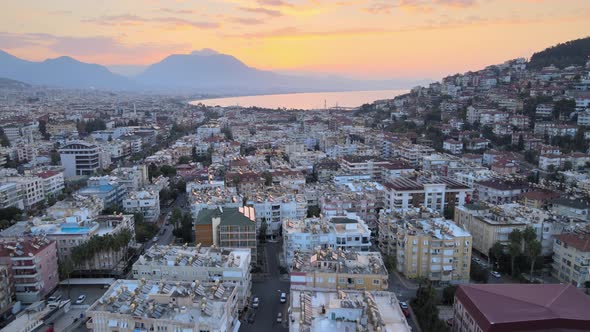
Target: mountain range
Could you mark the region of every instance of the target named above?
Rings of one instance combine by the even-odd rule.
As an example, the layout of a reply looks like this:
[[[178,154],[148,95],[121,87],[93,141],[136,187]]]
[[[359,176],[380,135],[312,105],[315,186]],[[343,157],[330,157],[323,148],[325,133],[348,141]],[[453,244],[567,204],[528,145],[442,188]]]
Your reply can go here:
[[[0,50],[0,77],[21,81],[30,84],[69,88],[91,88],[113,90],[135,90],[170,91],[194,93],[223,94],[227,95],[244,94],[362,90],[407,88],[428,81],[424,80],[357,80],[335,77],[302,76],[281,74],[250,67],[231,55],[222,54],[210,49],[205,49],[187,54],[173,54],[159,62],[149,66],[136,75],[128,77],[114,73],[104,66],[82,62],[67,56],[37,62],[24,60]]]

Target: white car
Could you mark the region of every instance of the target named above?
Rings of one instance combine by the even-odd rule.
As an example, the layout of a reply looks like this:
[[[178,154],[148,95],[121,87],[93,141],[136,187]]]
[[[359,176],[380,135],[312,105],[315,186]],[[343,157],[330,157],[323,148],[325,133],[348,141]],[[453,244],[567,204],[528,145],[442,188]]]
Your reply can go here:
[[[277,323],[282,323],[282,314],[280,311],[277,315],[277,320],[276,318]]]
[[[84,303],[84,302],[86,299],[86,295],[81,295],[76,299],[75,304],[80,304]]]
[[[152,240],[154,243],[158,241],[158,239],[159,239],[156,235]]]
[[[500,278],[501,276],[501,274],[500,273],[496,271],[492,271],[491,274],[493,276],[496,278]]]
[[[252,303],[252,307],[254,308],[258,308],[259,306],[259,296],[258,298],[257,296],[253,298]]]
[[[286,303],[286,293],[282,292],[280,296],[280,302],[282,303]]]
[[[59,295],[54,295],[49,297],[47,300],[48,304],[49,303],[59,302],[61,300],[62,296],[62,295],[57,294]]]
[[[408,303],[403,301],[399,303],[401,308],[404,309],[408,309]]]

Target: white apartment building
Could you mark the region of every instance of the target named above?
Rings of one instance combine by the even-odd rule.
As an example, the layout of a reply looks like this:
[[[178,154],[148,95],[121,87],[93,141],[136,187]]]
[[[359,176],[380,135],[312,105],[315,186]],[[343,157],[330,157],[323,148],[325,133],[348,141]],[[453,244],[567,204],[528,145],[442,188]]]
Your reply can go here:
[[[407,178],[402,178],[394,179],[384,184],[386,195],[386,208],[392,210],[406,210],[423,206],[433,211],[444,212],[446,207],[452,207],[464,205],[474,190],[457,181],[443,177],[438,178],[427,178],[415,180]]]
[[[38,203],[42,202],[45,198],[44,188],[43,184],[43,180],[39,177],[33,176],[11,176],[0,179],[0,182],[6,183],[7,182],[12,183],[16,183],[19,194],[23,200],[24,208],[26,209],[31,207]]]
[[[160,204],[159,191],[151,189],[145,189],[147,190],[131,191],[123,201],[123,207],[126,213],[134,214],[135,213],[139,213],[143,215],[145,221],[152,222],[156,222],[160,216]]]
[[[149,183],[148,172],[147,165],[143,164],[144,165],[137,165],[130,167],[119,167],[115,169],[110,174],[118,178],[118,182],[126,188],[128,192],[140,190]]]
[[[463,150],[463,143],[453,139],[448,139],[443,142],[443,149],[451,153],[452,154],[461,154]]]
[[[287,266],[292,265],[295,252],[314,252],[317,248],[324,249],[329,248],[336,249],[340,248],[347,251],[369,251],[371,244],[370,240],[371,232],[365,222],[353,213],[349,213],[344,216],[336,216],[329,219],[314,218],[297,220],[287,220],[283,221],[283,253]]]
[[[552,275],[564,284],[571,284],[577,287],[585,287],[585,283],[590,280],[590,235],[586,234],[565,233],[557,236],[554,240],[553,253],[553,264]]]
[[[225,332],[237,330],[239,325],[237,305],[237,292],[235,287],[221,285],[205,286],[198,282],[175,282],[135,280],[116,280],[100,299],[93,303],[86,312],[86,316],[90,318],[85,327],[94,332],[131,332],[139,330],[146,331],[203,332]]]
[[[24,200],[18,185],[14,182],[5,182],[0,184],[0,208],[16,207],[20,209],[24,209]]]
[[[65,177],[68,178],[79,176],[89,176],[96,172],[101,166],[101,149],[95,144],[82,141],[73,141],[59,149],[61,163],[64,168]]]
[[[246,304],[250,296],[251,282],[250,264],[251,260],[251,251],[247,248],[231,248],[201,247],[199,243],[196,247],[178,246],[155,246],[146,251],[134,264],[132,270],[133,278],[137,280],[141,279],[159,281],[163,279],[172,282],[191,282],[198,280],[204,286],[211,287],[218,281],[225,286],[230,285],[237,288],[238,297],[242,307]]]
[[[256,221],[259,227],[262,222],[265,222],[267,226],[266,231],[266,235],[271,237],[278,236],[283,221],[287,219],[295,219],[299,220],[305,218],[307,214],[307,200],[303,194],[291,194],[269,191],[270,192],[262,191],[250,194],[251,199],[246,202],[246,205],[254,207],[256,217]]]
[[[63,191],[65,187],[65,183],[64,174],[63,170],[51,169],[38,172],[34,173],[35,176],[42,179],[43,187],[44,192],[45,196],[54,196],[59,194]]]

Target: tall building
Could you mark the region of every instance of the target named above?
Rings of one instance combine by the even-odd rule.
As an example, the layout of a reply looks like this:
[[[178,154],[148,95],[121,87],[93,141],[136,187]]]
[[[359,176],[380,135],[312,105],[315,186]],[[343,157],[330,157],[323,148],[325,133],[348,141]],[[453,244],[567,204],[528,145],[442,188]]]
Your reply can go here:
[[[32,303],[40,300],[53,291],[59,282],[58,271],[58,261],[56,243],[41,237],[22,237],[17,240],[0,239],[0,265],[6,265],[11,269],[14,281],[16,300],[25,303]]]
[[[87,329],[97,332],[108,332],[119,331],[123,332],[142,331],[175,331],[179,332],[192,331],[224,332],[237,330],[238,323],[237,294],[235,287],[218,284],[206,287],[199,282],[182,282],[149,281],[143,280],[116,280],[102,297],[92,304],[86,312],[86,316],[90,318],[86,324]]]
[[[252,263],[256,262],[257,254],[257,233],[254,208],[250,207],[241,207],[239,208],[227,208],[205,209],[201,210],[198,215],[195,224],[195,242],[205,246],[209,246],[214,245],[221,248],[250,248],[252,255]]]
[[[456,283],[469,282],[472,238],[470,233],[450,221],[439,218],[406,220],[398,227],[397,244],[397,270],[409,278],[423,277],[437,283]]]
[[[12,270],[10,266],[4,265],[0,265],[0,321],[4,320],[5,318],[11,314],[11,309],[14,302],[15,297],[14,280],[12,274]],[[0,328],[2,325],[0,323]]]
[[[401,309],[399,302],[394,293],[381,291],[319,290],[311,288],[296,290],[291,290],[290,298],[289,332],[356,331],[368,331],[373,332],[384,331],[407,332],[412,331]]]
[[[126,213],[134,214],[135,213],[139,213],[143,216],[145,221],[153,222],[157,222],[160,215],[160,203],[159,192],[150,188],[149,190],[131,191],[123,201],[123,207]]]
[[[567,233],[556,236],[553,249],[553,267],[552,272],[553,276],[561,282],[578,287],[586,287],[585,283],[590,281],[590,234],[583,234]]]
[[[469,284],[459,286],[455,294],[454,309],[454,322],[452,330],[456,332],[493,332],[516,331],[590,331],[590,317],[588,310],[590,303],[590,298],[574,287],[566,284]]]
[[[290,271],[291,288],[308,287],[324,289],[347,290],[388,290],[388,272],[384,264],[380,253],[376,252],[360,252],[335,250],[329,249],[318,249],[313,253],[296,253]]]
[[[59,149],[61,163],[64,168],[64,174],[66,178],[70,178],[78,176],[89,176],[96,172],[101,166],[101,152],[98,145],[82,141],[75,141],[67,144]]]
[[[197,244],[197,247],[163,246],[153,246],[134,263],[132,271],[134,279],[161,280],[191,282],[197,280],[205,286],[211,286],[218,280],[224,285],[231,285],[236,287],[240,303],[243,307],[250,296],[251,282],[250,264],[251,260],[251,253],[249,249],[222,249],[215,247],[203,247]]]

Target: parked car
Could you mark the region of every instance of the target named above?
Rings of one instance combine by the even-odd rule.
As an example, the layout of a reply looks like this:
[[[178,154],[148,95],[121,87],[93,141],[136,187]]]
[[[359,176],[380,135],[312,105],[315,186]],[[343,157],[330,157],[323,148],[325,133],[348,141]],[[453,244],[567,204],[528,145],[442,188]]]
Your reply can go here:
[[[400,302],[400,307],[403,309],[408,309],[408,307],[409,307],[407,302],[403,301]]]
[[[156,235],[152,240],[154,243],[158,241],[158,239],[159,239]]]
[[[84,303],[84,302],[86,299],[86,295],[80,295],[75,302],[75,304],[80,304]]]
[[[248,315],[247,320],[248,323],[253,324],[255,321],[256,312],[255,311],[251,311]]]
[[[50,296],[47,300],[48,303],[57,302],[59,302],[61,300],[62,296],[63,295],[57,294],[56,295]]]
[[[257,296],[253,298],[252,303],[252,307],[254,308],[258,308],[259,306],[260,300],[259,302],[259,297]]]
[[[286,303],[286,293],[282,292],[280,296],[280,302],[282,303]]]
[[[496,271],[492,271],[491,274],[493,276],[496,278],[500,278],[501,276],[501,274],[500,273]]]
[[[280,311],[277,315],[277,317],[276,322],[278,323],[282,323],[282,314]]]

